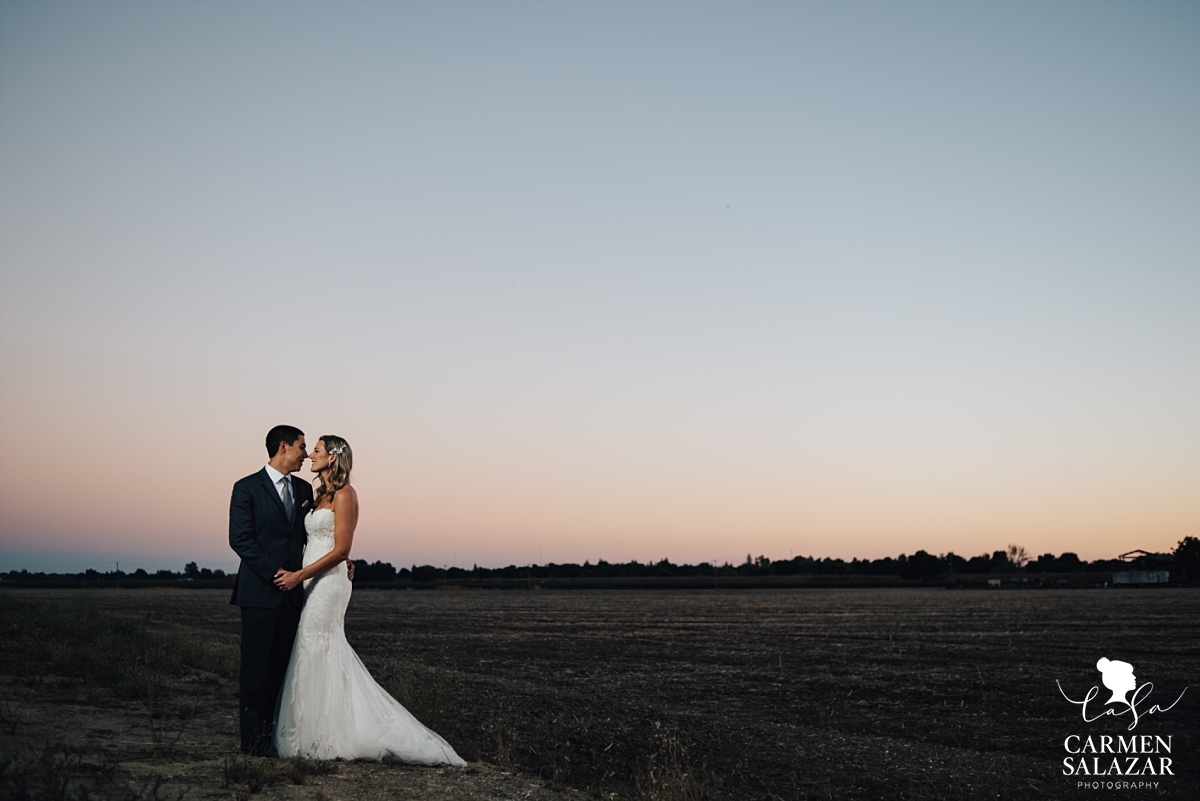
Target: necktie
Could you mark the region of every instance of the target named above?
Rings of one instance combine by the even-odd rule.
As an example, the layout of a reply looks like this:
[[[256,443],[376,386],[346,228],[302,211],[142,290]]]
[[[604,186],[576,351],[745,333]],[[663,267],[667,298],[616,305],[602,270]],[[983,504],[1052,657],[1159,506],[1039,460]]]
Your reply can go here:
[[[290,519],[293,512],[293,499],[291,489],[291,483],[289,478],[285,476],[282,480],[282,492],[281,496],[287,513]]]

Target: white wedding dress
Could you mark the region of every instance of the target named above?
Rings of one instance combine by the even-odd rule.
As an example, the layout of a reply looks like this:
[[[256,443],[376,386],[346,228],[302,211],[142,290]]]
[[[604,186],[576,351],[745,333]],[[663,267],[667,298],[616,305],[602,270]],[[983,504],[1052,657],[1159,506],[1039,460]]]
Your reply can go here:
[[[443,738],[427,728],[375,682],[344,636],[344,618],[352,589],[344,561],[322,575],[305,581],[306,600],[282,691],[274,744],[280,756],[322,759],[381,759],[389,754],[407,763],[428,765],[443,764],[462,766],[466,764]],[[308,538],[303,565],[311,565],[334,547],[334,512],[330,509],[320,509],[310,513],[305,522]]]

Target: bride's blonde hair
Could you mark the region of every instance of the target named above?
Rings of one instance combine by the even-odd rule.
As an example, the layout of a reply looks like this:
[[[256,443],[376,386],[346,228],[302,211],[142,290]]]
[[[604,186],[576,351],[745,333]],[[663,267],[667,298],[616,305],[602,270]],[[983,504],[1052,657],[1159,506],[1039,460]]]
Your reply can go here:
[[[336,457],[323,476],[318,475],[317,480],[314,507],[319,506],[324,496],[329,495],[332,502],[332,497],[336,492],[349,484],[352,462],[352,450],[345,439],[335,435],[324,435],[317,438],[324,443],[327,453]]]

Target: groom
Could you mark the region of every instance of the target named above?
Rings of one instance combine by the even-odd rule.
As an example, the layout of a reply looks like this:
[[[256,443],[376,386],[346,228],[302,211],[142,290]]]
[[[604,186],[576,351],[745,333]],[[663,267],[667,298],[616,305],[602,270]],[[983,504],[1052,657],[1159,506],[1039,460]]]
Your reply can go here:
[[[239,692],[241,752],[258,756],[274,755],[273,740],[276,707],[291,654],[305,597],[303,584],[285,592],[273,584],[276,573],[281,569],[292,571],[301,569],[306,538],[304,520],[314,498],[310,484],[290,475],[300,468],[307,456],[304,434],[298,428],[283,425],[272,428],[265,437],[269,461],[263,469],[238,481],[233,487],[229,516],[229,544],[241,559],[230,604],[241,607],[242,626]]]

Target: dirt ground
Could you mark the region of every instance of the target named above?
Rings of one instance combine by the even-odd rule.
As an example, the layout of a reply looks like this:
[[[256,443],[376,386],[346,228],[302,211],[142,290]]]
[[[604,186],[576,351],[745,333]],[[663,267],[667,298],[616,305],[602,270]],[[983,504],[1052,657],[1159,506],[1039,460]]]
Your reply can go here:
[[[621,591],[366,591],[356,592],[347,617],[347,635],[375,677],[473,763],[463,771],[373,763],[336,763],[332,773],[264,783],[261,798],[571,798],[601,796],[676,798],[1200,798],[1197,693],[1190,691],[1200,662],[1200,590],[967,591],[909,590]],[[69,746],[47,764],[79,757],[90,772],[119,774],[145,798],[250,797],[255,773],[237,759],[233,682],[195,672],[179,682],[157,722],[153,702],[121,700],[78,682],[8,677],[3,680],[5,742],[32,750],[49,743]],[[1150,704],[1182,700],[1171,710],[1141,719],[1136,733],[1171,737],[1173,775],[1118,777],[1136,789],[1090,789],[1063,775],[1064,741],[1068,735],[1127,735],[1128,720],[1109,717],[1086,724],[1058,688],[1080,697],[1101,680],[1094,663],[1103,656],[1133,663],[1139,684],[1154,683]],[[94,595],[102,607],[235,648],[239,621],[224,592],[200,590],[105,590]]]
[[[478,761],[463,769],[414,767],[397,763],[341,762],[330,764],[328,773],[313,775],[287,770],[286,761],[248,758],[240,756],[232,701],[234,683],[209,676],[178,684],[177,691],[200,712],[186,721],[165,717],[153,725],[150,704],[121,699],[101,689],[85,688],[81,682],[50,679],[32,681],[3,677],[1,687],[5,712],[0,744],[6,754],[39,762],[39,774],[27,789],[8,787],[3,791],[19,798],[70,798],[77,797],[166,800],[197,799],[363,799],[430,799],[434,801],[499,801],[503,800],[554,801],[581,797],[577,791],[548,789],[544,783]]]

